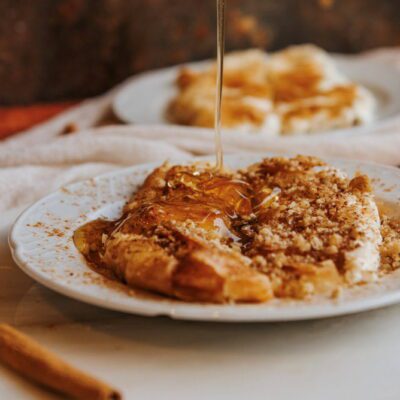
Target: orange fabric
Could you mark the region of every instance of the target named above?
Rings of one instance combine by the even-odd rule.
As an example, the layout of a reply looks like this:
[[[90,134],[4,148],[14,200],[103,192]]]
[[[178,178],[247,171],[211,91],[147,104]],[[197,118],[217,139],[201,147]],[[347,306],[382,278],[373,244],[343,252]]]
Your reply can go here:
[[[0,139],[2,139],[20,131],[27,129],[54,116],[78,103],[76,102],[63,102],[61,103],[57,103],[39,104],[26,106],[6,107],[0,107]]]

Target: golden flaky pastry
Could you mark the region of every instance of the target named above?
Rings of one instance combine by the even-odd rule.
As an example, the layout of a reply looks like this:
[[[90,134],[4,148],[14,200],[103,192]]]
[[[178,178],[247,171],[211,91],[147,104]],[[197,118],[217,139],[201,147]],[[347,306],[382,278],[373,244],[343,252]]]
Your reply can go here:
[[[232,178],[230,174],[219,174],[215,176],[209,168],[201,169],[195,166],[183,167],[171,167],[165,165],[153,172],[146,180],[142,187],[125,207],[121,220],[98,229],[97,223],[86,225],[76,232],[75,241],[81,252],[90,259],[110,269],[120,279],[131,286],[151,290],[181,299],[212,302],[236,301],[241,302],[259,302],[267,300],[273,296],[269,278],[250,266],[249,260],[220,241],[231,228],[231,221],[242,213],[247,213],[250,208],[250,202],[246,196],[248,185]]]

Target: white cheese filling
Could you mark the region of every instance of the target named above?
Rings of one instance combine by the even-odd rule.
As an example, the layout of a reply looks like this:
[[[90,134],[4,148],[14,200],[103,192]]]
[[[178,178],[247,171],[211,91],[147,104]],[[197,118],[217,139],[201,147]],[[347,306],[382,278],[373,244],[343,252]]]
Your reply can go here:
[[[360,238],[355,240],[357,248],[351,251],[345,253],[345,278],[348,283],[353,284],[361,282],[369,282],[377,279],[377,274],[380,264],[380,258],[379,247],[382,242],[382,238],[380,228],[380,219],[378,209],[372,195],[368,194],[362,203],[356,201],[353,195],[349,198],[349,202],[352,206],[354,213],[354,219],[357,225],[356,228],[364,235]]]

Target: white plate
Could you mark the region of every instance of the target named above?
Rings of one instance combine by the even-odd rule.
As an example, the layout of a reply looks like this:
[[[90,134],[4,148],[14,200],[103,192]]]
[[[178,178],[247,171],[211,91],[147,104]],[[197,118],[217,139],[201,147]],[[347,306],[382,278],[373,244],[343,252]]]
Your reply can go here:
[[[164,315],[180,319],[224,321],[276,321],[310,319],[347,314],[389,305],[400,301],[400,270],[383,279],[380,283],[346,290],[343,297],[338,300],[315,298],[308,301],[295,301],[275,300],[267,303],[254,305],[210,305],[173,300],[135,290],[128,290],[124,285],[109,281],[88,268],[83,259],[73,244],[72,237],[74,230],[84,223],[99,217],[112,218],[119,216],[123,204],[156,164],[148,164],[120,170],[86,181],[68,186],[40,200],[21,215],[15,224],[10,235],[10,244],[16,263],[31,277],[51,289],[81,301],[111,309],[132,313],[151,316]],[[346,171],[351,175],[359,169],[375,179],[375,193],[382,199],[393,202],[400,201],[400,170],[393,168],[370,164],[330,160],[332,164]],[[234,168],[240,168],[256,161],[259,157],[251,156],[228,156],[225,163]]]
[[[117,95],[114,100],[113,109],[118,118],[127,123],[146,124],[169,124],[164,117],[165,109],[170,99],[176,95],[176,88],[174,83],[178,72],[182,65],[153,71],[140,74],[133,78]],[[396,116],[400,116],[400,71],[393,65],[371,60],[364,60],[342,56],[333,56],[338,68],[351,80],[367,87],[374,95],[377,101],[377,119],[373,124],[337,130],[323,133],[324,135],[332,134],[365,133],[372,129],[376,130],[388,123]],[[195,69],[201,69],[211,64],[209,61],[186,64]]]

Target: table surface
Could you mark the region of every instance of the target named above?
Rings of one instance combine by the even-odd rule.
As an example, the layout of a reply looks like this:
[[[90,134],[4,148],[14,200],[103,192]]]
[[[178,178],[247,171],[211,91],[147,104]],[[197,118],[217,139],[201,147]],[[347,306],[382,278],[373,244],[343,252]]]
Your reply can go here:
[[[174,321],[166,318],[152,318],[138,317],[104,310],[63,297],[41,286],[22,273],[13,262],[7,246],[8,230],[20,210],[14,210],[2,215],[0,224],[0,321],[14,325],[73,364],[111,383],[122,390],[126,399],[169,399],[180,400],[227,399],[322,400],[350,399],[355,400],[394,400],[400,398],[400,343],[398,336],[400,325],[400,306],[344,317],[315,321],[268,324],[223,324]],[[32,109],[0,109],[0,117],[7,114],[0,124],[0,137],[14,133],[17,125],[19,130],[45,119],[72,104],[37,106]],[[29,383],[0,364],[0,392],[3,399],[55,399],[59,397]]]
[[[149,318],[133,316],[104,310],[75,301],[54,293],[31,280],[13,264],[6,242],[9,227],[20,210],[15,210],[2,215],[0,234],[0,320],[14,325],[73,364],[111,383],[122,390],[126,399],[170,399],[180,400],[227,399],[232,400],[249,398],[283,400],[296,399],[319,400],[356,399],[371,400],[394,400],[400,398],[400,343],[398,336],[400,325],[400,306],[345,317],[306,322],[250,324],[223,324],[174,321],[166,318]],[[0,391],[2,398],[53,399],[59,398],[22,379],[13,372],[0,365]]]

